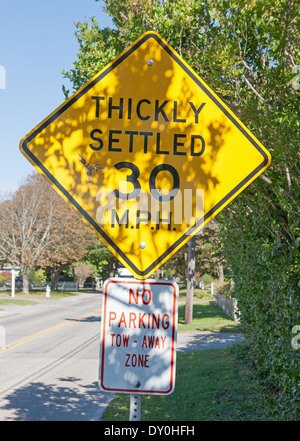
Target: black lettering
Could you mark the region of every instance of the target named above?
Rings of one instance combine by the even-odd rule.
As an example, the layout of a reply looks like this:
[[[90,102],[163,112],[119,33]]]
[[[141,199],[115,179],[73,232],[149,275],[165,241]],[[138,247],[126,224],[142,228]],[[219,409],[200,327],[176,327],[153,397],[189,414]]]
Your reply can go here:
[[[186,138],[186,135],[184,134],[174,134],[174,145],[173,154],[176,155],[186,156],[186,152],[179,152],[177,149],[177,147],[181,147],[185,145],[184,144],[183,142],[178,142],[178,138]]]
[[[120,104],[118,105],[112,105],[112,97],[109,97],[108,112],[108,118],[112,118],[112,110],[119,110],[119,119],[122,119],[123,117],[123,103],[124,99],[122,98],[120,98]]]
[[[125,131],[125,134],[129,134],[130,135],[129,142],[129,152],[132,153],[133,149],[133,137],[134,135],[138,135],[138,132],[136,131]]]
[[[186,119],[177,118],[178,112],[177,114],[178,109],[178,105],[177,101],[174,101],[173,117],[173,121],[176,122],[181,122],[185,123],[186,121]]]
[[[152,103],[147,99],[143,99],[138,102],[136,110],[138,118],[142,120],[147,120],[151,117],[149,115],[145,116],[142,116],[140,112],[140,110],[141,104],[145,102],[145,103],[150,104]]]
[[[161,218],[160,215],[160,211],[157,212],[156,231],[157,230],[159,229],[159,224],[162,223],[167,223],[168,225],[168,230],[171,230],[171,220],[172,214],[170,211],[168,214],[168,218],[166,219]]]
[[[202,136],[200,135],[192,135],[191,138],[191,156],[200,156],[204,153],[205,149],[205,142]],[[195,139],[200,139],[201,141],[201,149],[199,152],[195,152]]]
[[[98,117],[99,117],[100,105],[100,101],[105,99],[105,97],[92,96],[91,98],[96,100],[96,109],[95,116]]]
[[[153,134],[153,132],[139,132],[141,133],[139,134],[144,136],[144,153],[147,153],[148,143],[148,136],[152,136]]]
[[[103,147],[103,141],[99,138],[94,135],[97,133],[100,135],[103,133],[100,129],[95,129],[90,132],[90,137],[93,141],[97,141],[99,144],[98,146],[94,146],[94,144],[90,143],[89,146],[92,150],[96,151],[100,151]]]
[[[125,227],[128,228],[129,222],[129,212],[128,208],[124,213],[120,220],[118,215],[115,209],[112,209],[111,222],[111,227],[113,227],[115,226],[115,222],[117,222],[119,226],[125,224]]]
[[[167,151],[161,151],[160,148],[160,139],[161,135],[159,131],[157,134],[156,145],[156,154],[169,154],[169,152]]]
[[[119,139],[117,139],[113,138],[113,135],[116,134],[120,134],[123,132],[120,130],[109,130],[109,136],[108,147],[108,151],[119,152],[123,151],[120,149],[122,148],[116,148],[112,147],[112,143],[118,143],[119,141]]]
[[[199,118],[199,114],[200,112],[203,108],[206,103],[202,103],[198,109],[197,110],[192,102],[189,102],[189,103],[191,107],[194,112],[195,116],[195,123],[198,123]]]
[[[152,171],[150,175],[149,182],[150,191],[152,196],[156,199],[160,201],[169,201],[175,198],[178,192],[180,185],[180,181],[178,173],[176,169],[172,166],[168,164],[158,164]],[[169,171],[171,174],[173,178],[173,188],[171,192],[167,195],[162,195],[157,191],[156,184],[156,178],[159,172],[164,171],[164,170]]]
[[[121,192],[117,189],[113,191],[114,194],[117,198],[125,200],[134,199],[139,195],[141,187],[138,178],[140,176],[140,172],[137,166],[129,162],[123,161],[125,162],[120,162],[116,164],[115,165],[114,167],[118,170],[119,170],[123,168],[127,168],[131,170],[132,171],[131,175],[127,175],[127,182],[129,182],[133,184],[134,188],[129,194],[126,194]]]
[[[155,103],[155,121],[158,121],[158,117],[160,112],[164,119],[164,120],[168,122],[169,121],[163,108],[168,102],[167,100],[165,101],[159,106],[159,100],[156,100]]]
[[[132,107],[132,100],[130,97],[128,100],[128,114],[127,118],[130,119],[131,119]]]
[[[136,228],[139,229],[139,225],[141,222],[148,223],[151,218],[151,213],[149,211],[145,210],[137,210]],[[143,214],[147,216],[146,218],[140,218],[141,214]]]

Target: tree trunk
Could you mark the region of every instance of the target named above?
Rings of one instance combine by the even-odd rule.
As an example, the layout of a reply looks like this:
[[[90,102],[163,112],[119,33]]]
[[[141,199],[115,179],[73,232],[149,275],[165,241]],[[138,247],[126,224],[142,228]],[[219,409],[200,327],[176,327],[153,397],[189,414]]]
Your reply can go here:
[[[22,293],[25,294],[29,294],[29,276],[30,272],[24,271],[21,268],[22,276]]]
[[[52,291],[58,291],[58,283],[59,277],[61,273],[62,269],[60,269],[54,268],[56,269],[50,268],[51,287]]]
[[[189,244],[188,262],[187,285],[186,301],[185,314],[185,324],[191,324],[193,316],[193,298],[194,286],[193,288],[195,269],[195,253],[196,239],[195,235],[190,238]]]
[[[224,270],[223,265],[220,261],[217,265],[218,276],[219,282],[224,282]]]

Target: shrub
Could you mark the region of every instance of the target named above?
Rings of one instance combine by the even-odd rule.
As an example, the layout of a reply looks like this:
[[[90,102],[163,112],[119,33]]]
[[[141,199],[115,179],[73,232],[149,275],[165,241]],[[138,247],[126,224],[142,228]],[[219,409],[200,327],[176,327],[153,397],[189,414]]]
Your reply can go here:
[[[234,219],[226,218],[226,228],[223,232],[227,260],[231,267],[234,275],[235,289],[243,332],[246,338],[248,350],[246,357],[250,361],[262,383],[269,390],[275,391],[278,405],[283,415],[289,419],[299,419],[300,361],[300,349],[293,348],[291,341],[294,336],[291,331],[295,325],[300,323],[300,314],[299,291],[297,272],[299,267],[297,249],[286,244],[280,244],[266,233],[264,223],[258,224],[256,214],[248,214],[244,218],[244,229],[234,228]]]

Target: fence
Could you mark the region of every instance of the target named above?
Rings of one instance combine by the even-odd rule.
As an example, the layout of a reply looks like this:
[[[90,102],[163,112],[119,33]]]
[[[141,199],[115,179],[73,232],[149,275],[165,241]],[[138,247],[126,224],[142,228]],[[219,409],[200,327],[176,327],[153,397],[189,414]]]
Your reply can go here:
[[[58,284],[58,288],[57,286],[58,291],[78,291],[78,282],[76,281],[59,281]],[[31,282],[30,280],[29,285],[29,289],[32,290],[37,290],[42,291],[46,290],[47,284],[50,288],[51,287],[51,283],[50,281],[44,282]]]
[[[215,301],[219,306],[223,310],[229,315],[234,318],[234,321],[238,323],[239,321],[239,314],[237,306],[237,301],[234,299],[215,293],[214,292],[214,297]]]
[[[58,282],[58,291],[78,291],[78,282],[76,281],[62,281]],[[36,291],[45,291],[47,286],[51,287],[51,283],[50,281],[42,282],[35,282],[29,281],[29,290]],[[9,282],[3,282],[5,283],[0,283],[0,291],[10,291],[11,289],[11,283]],[[18,280],[16,280],[15,285],[15,289],[18,290],[22,290],[22,281]]]

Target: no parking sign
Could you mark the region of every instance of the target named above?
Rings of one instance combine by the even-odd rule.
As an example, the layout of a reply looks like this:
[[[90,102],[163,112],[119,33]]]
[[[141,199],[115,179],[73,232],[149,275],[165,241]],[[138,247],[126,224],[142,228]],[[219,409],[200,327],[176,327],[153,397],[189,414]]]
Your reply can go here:
[[[176,283],[163,280],[151,280],[141,281],[133,279],[116,278],[107,280],[104,285],[102,323],[99,385],[104,390],[125,393],[158,394],[169,394],[173,391],[175,383],[176,344],[178,287]]]

